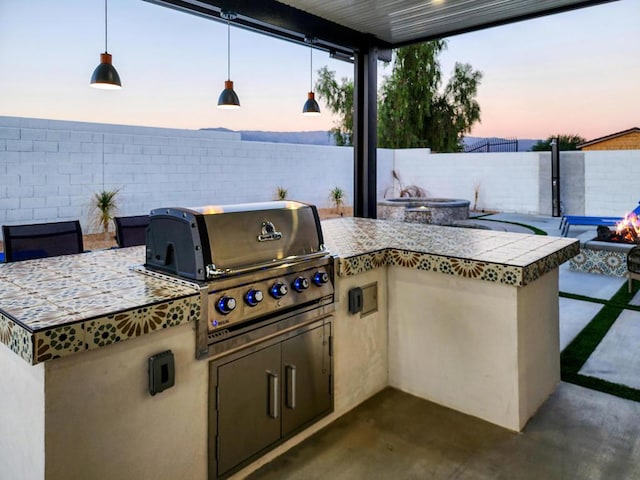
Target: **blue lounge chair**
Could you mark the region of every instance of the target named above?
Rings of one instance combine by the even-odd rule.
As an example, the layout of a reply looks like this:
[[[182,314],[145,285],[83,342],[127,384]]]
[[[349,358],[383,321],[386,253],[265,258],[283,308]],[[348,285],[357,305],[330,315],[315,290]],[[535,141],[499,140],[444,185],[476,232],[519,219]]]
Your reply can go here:
[[[615,226],[618,222],[622,221],[625,217],[610,217],[606,216],[602,217],[594,216],[571,216],[567,215],[562,217],[559,227],[563,237],[567,236],[569,229],[572,225],[589,226]],[[639,204],[631,213],[640,218],[640,201]]]

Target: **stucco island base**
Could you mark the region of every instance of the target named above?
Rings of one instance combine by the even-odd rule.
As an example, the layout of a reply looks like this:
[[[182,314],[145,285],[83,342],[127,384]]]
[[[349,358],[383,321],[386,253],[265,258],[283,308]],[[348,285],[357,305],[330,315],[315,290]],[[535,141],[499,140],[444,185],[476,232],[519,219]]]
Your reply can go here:
[[[516,287],[391,266],[388,273],[389,385],[431,401],[480,418],[514,431],[519,432],[560,382],[558,282],[558,269],[544,275],[534,282],[523,287]]]

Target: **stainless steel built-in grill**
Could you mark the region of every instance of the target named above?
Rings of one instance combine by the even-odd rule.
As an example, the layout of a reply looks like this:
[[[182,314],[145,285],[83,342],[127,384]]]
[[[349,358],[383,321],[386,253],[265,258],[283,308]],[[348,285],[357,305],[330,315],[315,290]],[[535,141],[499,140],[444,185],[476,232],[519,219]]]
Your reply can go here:
[[[209,479],[224,478],[333,410],[332,361],[332,314],[334,310],[334,274],[333,259],[325,249],[318,215],[315,206],[289,201],[256,204],[158,209],[151,212],[146,244],[146,270],[188,281],[199,287],[201,302],[201,312],[196,335],[196,356],[209,359]]]
[[[333,268],[329,252],[325,250],[318,214],[314,206],[291,201],[185,208],[156,209],[151,212],[146,245],[146,268],[197,282],[201,286],[202,314],[198,329],[198,357],[210,356],[240,347],[297,324],[299,319],[274,326],[270,329],[266,327],[297,313],[306,313],[307,321],[313,316],[310,311],[324,307],[318,314],[328,313],[333,307]]]

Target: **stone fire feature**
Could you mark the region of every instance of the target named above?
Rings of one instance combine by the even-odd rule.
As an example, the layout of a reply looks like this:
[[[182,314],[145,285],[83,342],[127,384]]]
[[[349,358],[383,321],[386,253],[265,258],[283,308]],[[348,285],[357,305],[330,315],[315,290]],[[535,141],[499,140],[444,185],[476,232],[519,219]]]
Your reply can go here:
[[[626,277],[627,273],[627,268],[626,263],[627,253],[636,245],[630,244],[613,243],[598,241],[593,239],[593,232],[587,232],[580,237],[580,247],[580,253],[574,257],[569,261],[569,270],[574,271],[598,274],[621,277]],[[581,238],[582,237],[588,237],[585,239]]]
[[[378,218],[386,220],[439,225],[452,225],[457,221],[469,219],[469,208],[470,202],[467,200],[455,199],[433,198],[404,197],[384,200],[378,203],[377,208]]]

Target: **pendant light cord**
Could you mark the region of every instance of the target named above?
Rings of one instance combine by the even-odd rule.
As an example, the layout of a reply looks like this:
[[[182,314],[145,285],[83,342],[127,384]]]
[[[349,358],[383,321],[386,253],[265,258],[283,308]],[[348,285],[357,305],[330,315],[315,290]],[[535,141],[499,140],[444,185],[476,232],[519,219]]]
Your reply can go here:
[[[227,19],[228,29],[228,56],[227,54],[228,62],[228,80],[230,80],[230,21],[231,20]]]
[[[308,91],[312,92],[313,90],[312,80],[313,78],[313,50],[311,44],[310,47],[310,90]]]
[[[108,0],[105,0],[105,52],[106,54],[108,50],[107,47],[107,34],[108,30],[107,25],[107,17],[108,19],[107,12],[107,4]]]

